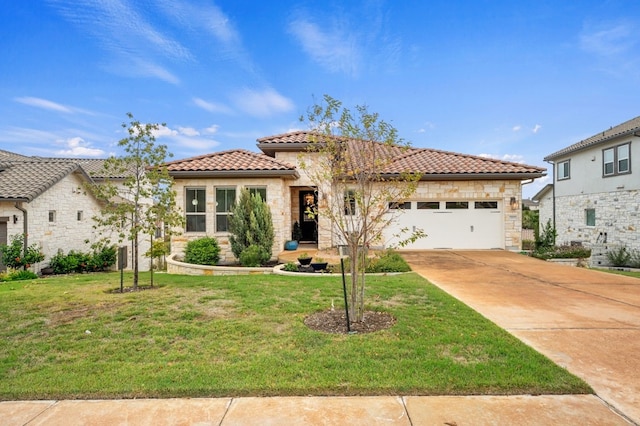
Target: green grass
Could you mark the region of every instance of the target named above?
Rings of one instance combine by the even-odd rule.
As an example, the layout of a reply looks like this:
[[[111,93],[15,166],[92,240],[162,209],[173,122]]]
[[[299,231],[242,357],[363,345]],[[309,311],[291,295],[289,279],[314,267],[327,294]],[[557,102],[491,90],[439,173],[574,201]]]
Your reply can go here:
[[[640,278],[640,272],[638,271],[626,271],[613,269],[605,268],[593,268],[600,271],[610,273],[638,278]]]
[[[342,307],[341,279],[333,277],[295,277],[271,275],[193,277],[155,274],[158,289],[124,294],[107,293],[119,286],[119,274],[88,274],[0,284],[0,400],[92,398],[263,396],[284,395],[350,395],[541,394],[591,393],[589,386],[415,274],[368,278],[368,308],[390,312],[398,319],[394,328],[369,334],[345,335],[327,334],[308,329],[303,323],[305,316],[332,306]],[[146,283],[149,277],[142,274],[141,283]]]

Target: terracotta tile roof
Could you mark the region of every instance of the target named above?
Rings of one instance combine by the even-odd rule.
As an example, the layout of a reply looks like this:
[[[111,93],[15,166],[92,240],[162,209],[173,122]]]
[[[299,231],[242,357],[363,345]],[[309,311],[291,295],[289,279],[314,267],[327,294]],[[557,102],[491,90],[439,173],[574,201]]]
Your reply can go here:
[[[631,135],[639,131],[640,131],[640,116],[639,116],[611,128],[602,132],[600,132],[588,138],[560,150],[549,155],[544,158],[545,161],[552,160],[570,153],[591,147],[592,146],[605,142],[620,136]]]
[[[436,175],[452,176],[450,175],[480,177],[485,176],[506,175],[530,177],[539,177],[545,174],[546,169],[544,168],[482,157],[432,149],[421,149],[413,148],[394,160],[387,169],[389,174],[408,172],[422,173],[424,178]]]
[[[480,178],[485,177],[497,178],[502,177],[521,179],[540,177],[545,175],[546,169],[522,164],[463,154],[432,149],[389,147],[380,144],[376,146],[383,146],[391,157],[396,157],[387,168],[386,173],[391,175],[406,172],[422,173],[424,179],[437,177],[450,178],[454,176],[459,178],[468,177]],[[316,133],[307,131],[298,131],[289,133],[261,138],[257,140],[259,148],[269,155],[276,151],[289,149],[304,150],[309,142],[320,136]],[[355,141],[350,140],[348,146],[351,151],[360,153],[350,157],[355,158],[363,157],[362,153],[368,151],[359,149],[354,145]]]
[[[298,176],[294,166],[284,162],[276,160],[264,154],[256,153],[241,149],[236,149],[213,153],[165,163],[170,174],[175,176],[188,174],[192,175],[221,176],[225,175],[238,176],[242,173],[258,176],[260,175],[269,176],[279,175],[283,176],[292,175]]]
[[[51,160],[31,159],[32,160],[12,161],[0,161],[0,200],[21,201],[31,201],[68,175],[72,173],[80,173],[88,180],[92,180],[76,162]]]

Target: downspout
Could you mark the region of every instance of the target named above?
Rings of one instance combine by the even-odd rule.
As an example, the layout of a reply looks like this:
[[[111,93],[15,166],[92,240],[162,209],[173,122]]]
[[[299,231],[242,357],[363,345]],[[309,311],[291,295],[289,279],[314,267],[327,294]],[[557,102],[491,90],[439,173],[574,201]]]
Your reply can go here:
[[[24,241],[23,239],[24,245],[24,253],[26,253],[28,246],[28,224],[27,217],[28,219],[27,210],[25,209],[21,206],[21,202],[16,202],[15,204],[15,208],[19,210],[23,213],[23,231]]]
[[[556,176],[555,163],[552,161],[545,161],[550,164],[551,164],[552,168],[552,220],[553,228],[556,229],[556,196],[555,192]]]

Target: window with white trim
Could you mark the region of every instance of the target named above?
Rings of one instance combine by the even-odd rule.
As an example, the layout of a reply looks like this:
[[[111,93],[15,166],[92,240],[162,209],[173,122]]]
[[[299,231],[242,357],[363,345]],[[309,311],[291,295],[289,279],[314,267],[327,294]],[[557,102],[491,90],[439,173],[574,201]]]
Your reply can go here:
[[[566,161],[559,162],[557,165],[557,180],[562,180],[571,178],[570,177],[570,160],[566,160]]]
[[[631,173],[630,147],[630,143],[626,143],[611,148],[603,149],[603,176],[607,177],[622,174]]]
[[[205,188],[185,188],[186,232],[206,232],[206,192]]]
[[[236,195],[236,187],[219,187],[215,189],[216,195],[216,211],[215,215],[216,223],[216,232],[229,232],[229,220],[235,205]]]

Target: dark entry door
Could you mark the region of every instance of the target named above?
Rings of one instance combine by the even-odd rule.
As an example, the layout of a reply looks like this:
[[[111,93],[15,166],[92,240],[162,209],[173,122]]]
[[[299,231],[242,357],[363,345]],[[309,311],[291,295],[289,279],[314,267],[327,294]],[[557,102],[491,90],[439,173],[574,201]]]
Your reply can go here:
[[[317,243],[317,212],[315,216],[308,213],[309,209],[316,211],[317,199],[315,191],[311,190],[300,191],[300,204],[300,226],[302,234],[301,242],[310,242]]]

